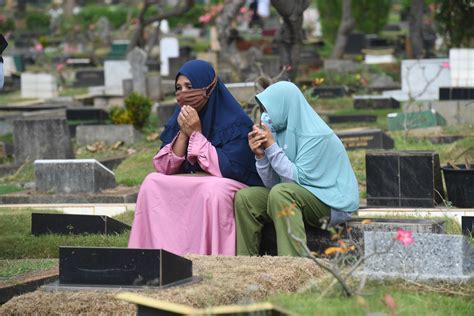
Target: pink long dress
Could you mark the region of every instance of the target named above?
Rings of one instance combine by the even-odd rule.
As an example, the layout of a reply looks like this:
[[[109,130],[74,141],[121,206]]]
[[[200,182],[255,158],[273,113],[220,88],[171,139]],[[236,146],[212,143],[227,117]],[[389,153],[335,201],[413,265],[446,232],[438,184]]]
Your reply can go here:
[[[161,149],[153,159],[153,163],[156,171],[148,175],[141,185],[137,201],[133,223],[128,248],[143,248],[164,249],[178,255],[192,254],[213,255],[235,255],[236,240],[233,201],[235,193],[247,185],[234,180],[222,177],[219,167],[217,151],[201,133],[194,132],[189,139],[187,158],[190,163],[198,163],[207,174],[176,174],[186,158],[177,156],[171,151],[174,141]]]

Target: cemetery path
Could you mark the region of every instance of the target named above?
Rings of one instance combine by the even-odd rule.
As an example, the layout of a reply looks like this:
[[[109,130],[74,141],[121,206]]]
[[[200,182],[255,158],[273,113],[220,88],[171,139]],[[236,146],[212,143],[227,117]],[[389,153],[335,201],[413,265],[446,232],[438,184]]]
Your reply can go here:
[[[149,289],[139,290],[138,293],[154,298],[201,308],[211,305],[219,305],[241,303],[249,303],[263,300],[272,294],[284,292],[295,292],[307,286],[311,282],[322,279],[326,274],[309,259],[286,257],[238,257],[206,256],[187,256],[193,263],[193,272],[195,276],[201,276],[203,280],[197,283],[163,290]],[[136,312],[135,305],[113,298],[121,289],[86,291],[49,291],[41,289],[34,292],[15,297],[0,307],[0,314],[4,315],[19,314],[43,314],[47,315],[66,314],[131,314]]]

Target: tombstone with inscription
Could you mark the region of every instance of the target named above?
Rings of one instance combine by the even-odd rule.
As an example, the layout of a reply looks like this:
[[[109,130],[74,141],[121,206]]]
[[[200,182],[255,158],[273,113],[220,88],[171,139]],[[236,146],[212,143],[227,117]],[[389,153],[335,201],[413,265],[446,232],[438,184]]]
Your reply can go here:
[[[56,119],[32,118],[30,119],[19,119],[13,121],[14,154],[16,163],[21,163],[27,160],[32,161],[38,159],[69,159],[74,158],[74,154],[69,131],[66,119]]]
[[[115,187],[115,174],[110,170],[94,159],[64,159],[60,160],[53,159],[49,160],[35,160],[34,164],[35,170],[35,187],[37,192],[62,193],[68,194],[85,193],[95,193]]]
[[[363,96],[353,96],[353,105],[355,109],[381,109],[400,108],[400,102],[391,97],[380,96],[374,95],[375,96],[369,95]]]
[[[313,88],[312,96],[318,96],[321,98],[330,98],[343,97],[347,95],[348,95],[349,91],[347,86],[317,86]]]
[[[474,100],[474,87],[440,87],[439,90],[439,94],[440,100]]]
[[[433,207],[442,202],[443,192],[439,156],[436,152],[428,151],[372,151],[366,153],[366,170],[367,206],[408,207]]]
[[[387,115],[388,129],[391,131],[402,130],[406,130],[420,128],[424,128],[436,126],[446,126],[446,120],[436,111],[433,109],[428,111],[413,112],[403,113],[390,113]]]
[[[127,59],[130,64],[133,83],[133,91],[141,94],[146,96],[146,74],[147,70],[146,63],[147,56],[146,52],[136,46],[135,48],[127,54]]]
[[[43,98],[43,99],[55,97],[58,95],[58,89],[56,79],[53,75],[44,73],[37,73],[39,74],[31,73],[21,73],[21,97],[24,98]]]
[[[104,70],[102,69],[80,69],[82,70],[77,70],[75,73],[75,79],[74,86],[77,87],[101,86],[105,85],[104,84]]]
[[[337,134],[347,150],[364,149],[394,149],[394,141],[380,129],[361,129],[359,130],[338,131]]]
[[[175,57],[179,57],[179,43],[177,38],[171,37],[165,37],[160,40],[160,63],[161,61],[160,71],[162,76],[173,76],[175,75],[170,73],[169,62],[169,58]]]

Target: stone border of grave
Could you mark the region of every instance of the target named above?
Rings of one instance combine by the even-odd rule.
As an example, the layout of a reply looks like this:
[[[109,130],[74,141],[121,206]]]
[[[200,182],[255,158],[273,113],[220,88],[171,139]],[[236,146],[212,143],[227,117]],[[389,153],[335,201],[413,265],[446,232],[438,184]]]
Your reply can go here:
[[[90,215],[101,215],[113,217],[114,216],[119,215],[127,211],[134,211],[135,207],[135,203],[116,203],[112,204],[98,203],[94,204],[90,203],[88,204],[59,203],[55,204],[0,204],[0,209],[25,209],[27,208],[33,210],[47,210],[63,212],[65,214]]]

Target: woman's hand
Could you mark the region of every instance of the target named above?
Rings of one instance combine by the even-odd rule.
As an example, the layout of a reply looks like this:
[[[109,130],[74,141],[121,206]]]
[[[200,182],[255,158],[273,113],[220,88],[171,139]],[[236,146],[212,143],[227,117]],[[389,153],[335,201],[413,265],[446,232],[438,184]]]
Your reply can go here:
[[[275,143],[275,141],[273,137],[273,135],[270,128],[265,124],[262,122],[261,124],[262,128],[260,128],[260,131],[263,136],[264,134],[264,139],[266,139],[266,141],[262,143],[263,148],[265,149],[269,147],[273,144]],[[263,131],[262,129],[263,127]]]
[[[201,124],[199,116],[197,111],[193,108],[189,106],[185,105],[181,108],[180,114],[178,116],[178,123],[180,127],[180,128],[189,138],[194,131],[199,132],[201,132]]]
[[[258,159],[264,158],[263,157],[265,153],[262,144],[267,141],[263,132],[257,125],[254,125],[252,130],[248,135],[248,140],[249,146],[252,151]]]

